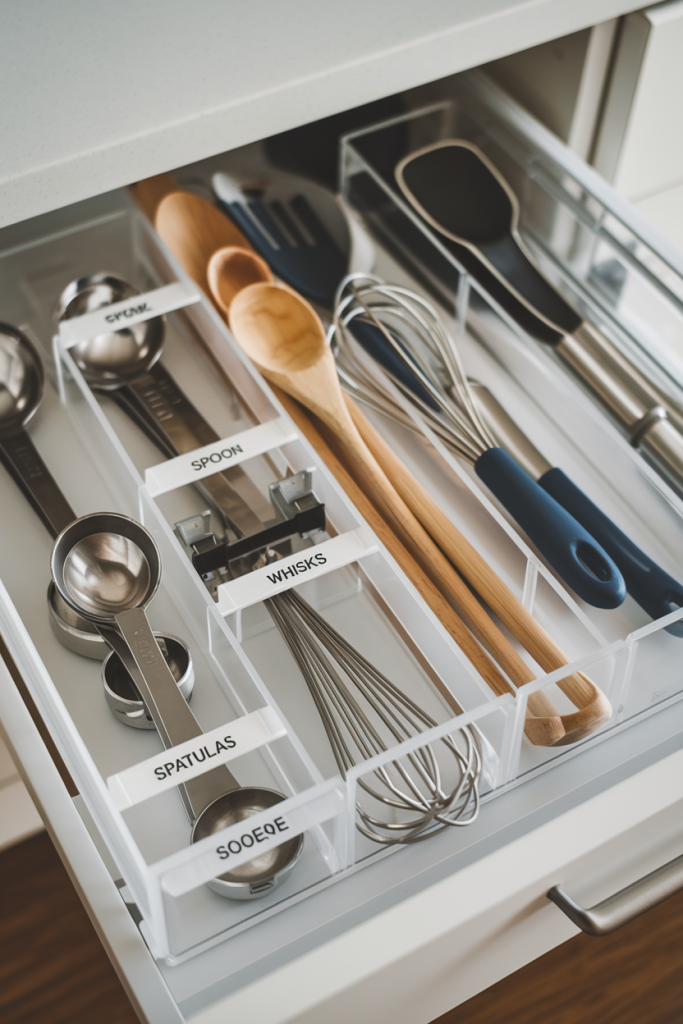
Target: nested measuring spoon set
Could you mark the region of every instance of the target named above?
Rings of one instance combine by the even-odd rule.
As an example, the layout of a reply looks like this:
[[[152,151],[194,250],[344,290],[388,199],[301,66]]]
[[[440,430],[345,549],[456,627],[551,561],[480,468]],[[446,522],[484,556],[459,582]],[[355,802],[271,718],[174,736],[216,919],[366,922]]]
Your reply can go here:
[[[51,236],[48,215],[42,237],[2,261],[6,302],[2,332],[2,632],[87,806],[92,827],[103,837],[142,916],[145,936],[158,955],[181,957],[309,894],[367,860],[466,825],[511,772],[525,711],[509,694],[497,698],[420,598],[234,344],[204,297],[174,268],[145,220],[120,194],[118,207],[93,216],[81,206],[68,229]],[[229,351],[225,370],[209,356],[203,338]]]

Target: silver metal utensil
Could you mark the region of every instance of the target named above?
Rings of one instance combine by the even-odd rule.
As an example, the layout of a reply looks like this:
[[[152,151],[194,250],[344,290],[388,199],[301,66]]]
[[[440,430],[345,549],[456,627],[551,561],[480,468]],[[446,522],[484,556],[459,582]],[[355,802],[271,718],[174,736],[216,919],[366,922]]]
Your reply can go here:
[[[155,541],[145,528],[125,515],[102,513],[79,518],[64,530],[56,540],[50,562],[56,588],[68,604],[92,622],[119,655],[141,695],[166,749],[202,735],[202,730],[183,697],[155,639],[144,610],[157,591],[161,576],[160,556]],[[285,796],[269,789],[252,787],[242,788],[224,764],[178,786],[192,825],[192,843],[284,800]],[[301,852],[304,839],[300,835],[208,883],[215,892],[232,899],[255,899],[267,894],[289,874]]]
[[[101,672],[106,702],[113,714],[121,723],[134,728],[149,730],[156,728],[154,722],[138,692],[130,674],[121,658],[114,650],[110,650],[103,663]],[[185,700],[189,701],[193,692],[195,676],[191,652],[186,643],[177,637],[167,633],[154,632],[155,638]]]
[[[268,599],[264,603],[302,673],[320,716],[342,776],[353,766],[437,725],[436,721],[365,658],[293,589]],[[482,738],[475,726],[462,729],[463,750],[451,734],[373,771],[370,779],[361,777],[359,784],[369,801],[357,801],[357,829],[379,844],[412,844],[452,826],[464,826],[476,820],[479,806],[478,784],[482,766]],[[279,558],[274,551],[263,553],[255,569]]]
[[[357,303],[347,303],[347,316],[357,312],[393,322],[396,329],[369,338],[372,358],[351,341],[354,337],[367,352],[369,340],[358,334],[358,327],[337,332],[339,373],[352,392],[397,421],[416,430],[416,423],[397,402],[390,380],[417,409],[429,427],[451,451],[466,457],[460,430],[451,413],[452,399],[466,382],[468,397],[489,438],[506,450],[527,475],[583,526],[617,565],[629,594],[655,620],[667,615],[683,605],[683,587],[640,548],[577,487],[559,467],[553,467],[531,443],[483,384],[467,379],[454,362],[459,363],[456,346],[448,332],[434,330],[435,316],[427,315],[424,301],[406,290],[360,280],[357,286]],[[670,634],[683,637],[683,621],[675,621],[664,627]],[[415,317],[422,313],[425,330],[414,331]],[[397,312],[402,317],[402,301],[409,312],[398,325]]]
[[[44,371],[40,356],[24,333],[8,324],[0,324],[0,459],[54,539],[76,516],[33,443],[25,427],[38,409],[44,390]],[[48,606],[51,626],[56,637],[67,648],[85,656],[100,660],[107,655],[107,645],[91,623],[65,604],[51,582],[48,591]]]
[[[416,389],[400,384],[430,423],[434,422],[449,435],[449,447],[472,466],[479,477],[495,495],[566,584],[587,603],[600,608],[616,608],[624,601],[626,590],[624,579],[613,559],[585,526],[530,477],[503,449],[499,448],[479,413],[457,351],[437,313],[425,299],[407,288],[388,284],[375,277],[358,275],[347,278],[340,289],[340,299],[335,315],[337,362],[342,380],[362,380],[371,390],[388,392],[380,371],[371,381],[353,351],[354,318],[378,333],[371,339],[376,360],[384,366],[397,364],[418,383],[428,402],[414,393]],[[429,359],[437,362],[442,381],[437,380]],[[410,357],[396,336],[397,332],[411,348]]]
[[[178,455],[221,439],[189,400],[159,361],[165,340],[165,321],[163,317],[154,318],[77,343],[69,350],[92,389],[108,394],[145,430],[167,455]],[[204,479],[200,486],[208,495],[229,528],[239,537],[258,531],[274,517],[271,506],[241,466],[237,465]],[[57,320],[71,319],[134,296],[138,293],[126,282],[110,274],[97,273],[71,282],[61,295],[56,312]]]

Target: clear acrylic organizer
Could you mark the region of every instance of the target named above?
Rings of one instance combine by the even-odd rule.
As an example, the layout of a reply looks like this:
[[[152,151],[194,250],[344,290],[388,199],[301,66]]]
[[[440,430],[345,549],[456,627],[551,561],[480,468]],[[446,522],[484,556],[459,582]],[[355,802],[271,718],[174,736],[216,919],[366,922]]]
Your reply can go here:
[[[381,244],[385,256],[376,270],[382,278],[415,287],[436,301],[457,342],[467,375],[487,385],[507,412],[553,466],[559,466],[643,550],[676,579],[683,580],[683,507],[676,482],[662,477],[546,346],[527,333],[402,196],[393,171],[403,156],[442,139],[463,139],[478,146],[508,181],[520,202],[519,232],[548,277],[579,312],[598,327],[667,398],[673,420],[682,404],[680,350],[683,333],[683,261],[599,176],[481,72],[473,70],[440,84],[438,103],[430,86],[408,95],[412,112],[342,139],[341,172],[343,198]],[[369,413],[376,427],[404,454],[410,467],[438,500],[461,531],[481,549],[494,567],[546,628],[609,695],[614,714],[600,736],[665,706],[683,695],[683,682],[677,669],[682,641],[665,629],[683,616],[680,608],[653,622],[629,595],[617,611],[599,611],[570,596],[526,545],[506,546],[496,543],[477,513],[480,500],[509,537],[515,532],[507,513],[485,494],[474,473],[444,447],[397,390],[395,399],[421,428],[432,458],[424,459],[425,443],[378,413]],[[520,753],[520,778],[567,751],[532,747],[524,740]],[[537,681],[520,691],[545,685]]]
[[[258,901],[227,902],[205,886],[213,871],[216,836],[190,847],[188,819],[175,789],[121,811],[106,781],[161,751],[157,733],[124,728],[104,702],[99,665],[62,648],[50,630],[45,604],[52,540],[3,470],[0,516],[0,629],[124,883],[123,894],[142,914],[141,930],[154,953],[173,964],[256,924],[389,853],[411,864],[412,848],[378,848],[354,828],[358,786],[377,761],[361,764],[341,779],[309,692],[261,603],[215,603],[173,531],[177,522],[200,514],[206,503],[189,484],[159,490],[154,470],[165,463],[157,450],[109,398],[93,395],[56,330],[53,314],[60,292],[74,278],[106,270],[149,295],[176,282],[190,299],[197,290],[125,194],[118,192],[52,214],[25,225],[20,244],[6,231],[0,261],[4,320],[25,330],[43,356],[48,376],[45,397],[28,431],[78,515],[112,509],[137,518],[151,531],[161,551],[164,578],[149,611],[153,627],[181,636],[191,647],[197,677],[191,707],[205,730],[267,709],[281,723],[281,734],[229,764],[239,780],[277,789],[287,797],[278,810],[306,837],[303,856],[285,883]],[[313,491],[326,507],[326,534],[293,539],[294,551],[354,535],[362,550],[335,569],[299,586],[301,593],[373,662],[429,710],[438,723],[428,739],[475,724],[484,738],[487,765],[479,787],[484,803],[682,696],[683,687],[677,667],[682,641],[663,631],[682,611],[652,623],[630,598],[615,612],[598,611],[575,600],[528,546],[469,471],[432,437],[421,438],[374,415],[373,421],[462,532],[573,660],[505,697],[494,696],[423,602],[239,349],[210,303],[202,296],[168,315],[163,363],[223,439],[269,424],[282,432],[280,442],[241,464],[266,499],[272,481],[313,468]],[[681,273],[655,253],[608,190],[595,188],[590,172],[536,123],[479,75],[459,76],[450,100],[345,140],[342,155],[344,199],[381,241],[377,271],[384,278],[424,288],[458,311],[453,324],[468,372],[485,382],[553,465],[561,465],[628,534],[677,579],[683,578],[681,501],[546,352],[515,326],[477,284],[445,257],[403,204],[392,183],[362,151],[361,140],[398,125],[397,138],[410,149],[447,134],[471,138],[499,164],[522,200],[522,230],[546,271],[647,369],[653,330],[647,308],[653,302],[665,337],[680,329]],[[576,670],[589,674],[613,704],[613,718],[582,743],[560,748],[533,747],[523,732],[529,694],[545,689],[561,712],[573,710],[555,683]],[[662,348],[653,373],[674,398],[675,351]],[[461,846],[466,829],[453,829],[434,842],[435,857]],[[379,757],[386,762],[416,747],[410,740]],[[206,163],[229,167],[231,154]]]
[[[4,584],[0,606],[0,629],[124,882],[123,896],[140,909],[142,932],[155,954],[174,963],[279,911],[390,851],[363,837],[355,828],[357,787],[369,769],[364,763],[341,779],[311,697],[286,646],[259,601],[231,609],[229,594],[217,604],[193,567],[174,530],[175,522],[198,514],[206,504],[191,486],[183,485],[152,497],[149,470],[168,463],[107,395],[94,395],[79,371],[52,317],[59,295],[69,281],[100,270],[121,277],[149,296],[179,279],[189,298],[197,292],[168,256],[145,219],[121,192],[104,215],[87,202],[71,209],[71,220],[46,233],[0,257],[0,267],[8,297],[2,316],[29,335],[46,363],[48,382],[41,407],[29,425],[30,435],[77,514],[116,510],[139,520],[153,534],[161,553],[164,577],[148,611],[153,627],[185,639],[192,651],[196,679],[191,707],[205,732],[266,711],[282,726],[256,748],[228,763],[240,783],[278,790],[287,798],[276,809],[292,833],[306,832],[303,854],[289,877],[269,894],[251,901],[229,901],[212,892],[205,883],[217,873],[216,845],[238,841],[239,825],[189,846],[189,824],[176,787],[122,808],[122,774],[162,751],[157,732],[126,728],[107,710],[98,663],[62,648],[50,629],[45,598],[49,577],[50,537],[8,476],[3,481],[0,575]],[[486,755],[479,791],[485,800],[512,776],[521,725],[519,701],[491,693],[379,543],[258,376],[237,351],[223,324],[204,298],[168,315],[163,362],[223,439],[265,424],[278,424],[280,444],[242,464],[266,497],[269,482],[313,468],[313,488],[325,507],[328,529],[293,541],[294,558],[316,545],[347,541],[339,567],[298,586],[303,596],[364,654],[430,713],[438,724],[427,737],[434,740],[475,723]],[[373,768],[421,745],[422,739],[397,745],[371,762]]]

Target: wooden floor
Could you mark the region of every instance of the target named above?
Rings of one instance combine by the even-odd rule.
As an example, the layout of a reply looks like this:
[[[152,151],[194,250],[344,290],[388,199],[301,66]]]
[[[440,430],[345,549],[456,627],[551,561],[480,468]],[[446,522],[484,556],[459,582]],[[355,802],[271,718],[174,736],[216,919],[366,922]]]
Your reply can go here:
[[[0,853],[0,1023],[5,1024],[138,1024],[138,1020],[47,834],[43,832]]]
[[[42,833],[0,854],[0,1023],[5,1024],[136,1024],[136,1017],[46,833]],[[597,940],[580,935],[542,957],[439,1019],[435,1024],[675,1024],[683,1024],[683,892],[613,936]]]

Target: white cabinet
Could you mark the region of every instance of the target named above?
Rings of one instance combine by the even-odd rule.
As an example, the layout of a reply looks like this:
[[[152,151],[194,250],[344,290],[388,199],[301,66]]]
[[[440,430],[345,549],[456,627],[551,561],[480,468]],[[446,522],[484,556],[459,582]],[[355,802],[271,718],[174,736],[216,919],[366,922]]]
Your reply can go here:
[[[598,170],[627,198],[665,234],[683,248],[683,143],[680,130],[680,97],[683,80],[680,57],[683,40],[683,4],[678,0],[671,0],[629,15],[623,21],[615,44],[614,59],[593,161]]]
[[[0,110],[0,195],[0,225],[9,224],[157,173],[463,70],[616,17],[631,6],[623,0],[542,0],[531,8],[522,0],[431,0],[418,8],[409,0],[350,0],[341,7],[312,0],[264,0],[256,5],[204,0],[198,2],[153,0],[142,5],[126,0],[105,12],[90,4],[37,7],[32,3],[5,7],[0,17],[5,48],[4,74],[11,98]]]
[[[116,874],[81,804],[71,801],[7,672],[0,665],[0,719],[10,747],[136,1007],[151,1024],[185,1020],[210,1024],[236,1016],[266,1024],[391,1020],[404,1024],[425,1024],[576,932],[544,894],[557,883],[589,906],[680,853],[683,792],[683,703],[672,703],[543,774],[536,775],[489,804],[456,849],[443,837],[372,864],[248,929],[180,963],[154,962],[116,888]],[[289,5],[179,4],[118,5],[103,30],[92,4],[83,8],[79,22],[69,26],[49,7],[36,48],[29,5],[13,14],[16,47],[8,47],[11,61],[28,57],[11,115],[0,169],[5,197],[2,216],[18,246],[23,242],[23,218],[391,93],[400,91],[621,15],[624,2],[540,3],[530,13],[522,3],[430,3],[417,15],[413,4],[346,5],[341,13],[302,0]]]

